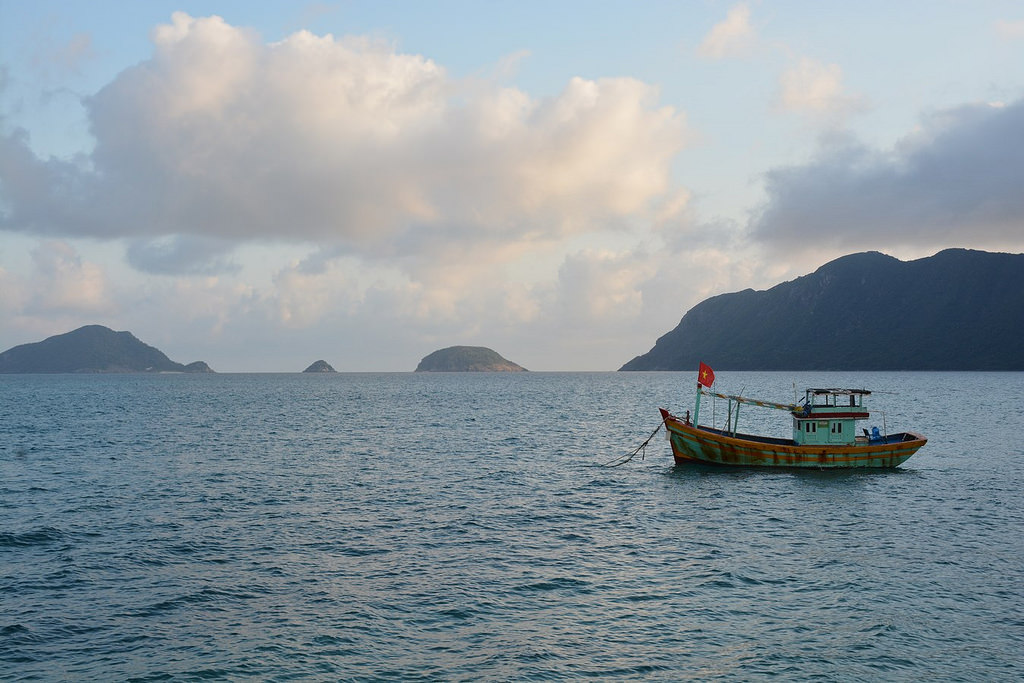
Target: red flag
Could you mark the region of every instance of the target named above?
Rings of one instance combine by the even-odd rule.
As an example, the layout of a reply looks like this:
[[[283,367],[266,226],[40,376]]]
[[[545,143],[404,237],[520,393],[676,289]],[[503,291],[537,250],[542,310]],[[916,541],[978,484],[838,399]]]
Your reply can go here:
[[[703,362],[699,362],[698,379],[698,384],[702,385],[709,388],[713,385],[715,378],[714,371],[707,365]]]

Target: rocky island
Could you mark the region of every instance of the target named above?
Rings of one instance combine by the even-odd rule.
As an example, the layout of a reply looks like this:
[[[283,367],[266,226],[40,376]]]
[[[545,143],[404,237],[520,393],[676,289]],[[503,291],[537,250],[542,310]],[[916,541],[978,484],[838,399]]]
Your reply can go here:
[[[121,373],[144,372],[213,373],[213,371],[205,362],[199,361],[186,365],[172,361],[161,351],[144,343],[127,331],[116,332],[102,325],[88,325],[67,333],[50,337],[42,341],[15,346],[0,354],[0,373]]]
[[[526,372],[525,368],[504,358],[496,352],[486,347],[460,346],[453,346],[433,352],[422,359],[417,367],[415,372]]]
[[[304,370],[303,373],[335,373],[336,371],[331,365],[324,360],[317,360]]]

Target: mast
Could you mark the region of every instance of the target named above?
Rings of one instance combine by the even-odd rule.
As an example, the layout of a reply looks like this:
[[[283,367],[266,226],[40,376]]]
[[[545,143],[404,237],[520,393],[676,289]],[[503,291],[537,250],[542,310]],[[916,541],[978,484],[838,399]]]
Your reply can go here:
[[[715,376],[714,372],[711,367],[701,361],[698,368],[697,391],[693,423],[695,427],[699,425],[698,421],[699,417],[700,399],[703,387],[709,388],[714,384]]]

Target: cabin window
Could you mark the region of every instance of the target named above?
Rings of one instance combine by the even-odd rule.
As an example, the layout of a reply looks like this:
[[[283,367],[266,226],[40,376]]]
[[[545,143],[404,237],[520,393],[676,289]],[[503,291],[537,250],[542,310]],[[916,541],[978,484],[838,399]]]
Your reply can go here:
[[[842,422],[833,422],[831,428],[831,432],[834,434],[842,434]]]
[[[805,425],[805,431],[808,433],[816,433],[816,422],[806,422]]]

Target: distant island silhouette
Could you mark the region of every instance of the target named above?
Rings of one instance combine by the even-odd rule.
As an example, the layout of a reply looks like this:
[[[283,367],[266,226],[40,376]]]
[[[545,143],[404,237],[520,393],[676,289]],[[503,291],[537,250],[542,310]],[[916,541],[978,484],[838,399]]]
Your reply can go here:
[[[324,360],[317,360],[305,369],[302,373],[335,373],[336,371],[331,365]]]
[[[0,373],[114,373],[159,372],[210,373],[214,372],[204,361],[197,361],[186,365],[172,361],[163,352],[142,342],[128,331],[117,332],[100,325],[88,325],[67,333],[50,337],[42,341],[13,347],[0,354]]]
[[[526,372],[525,368],[513,362],[507,360],[491,349],[485,347],[465,346],[454,346],[435,351],[422,359],[414,372]]]
[[[821,266],[816,272],[762,291],[747,290],[710,297],[690,309],[675,328],[660,338],[651,350],[627,362],[619,370],[695,370],[701,360],[718,369],[755,370],[1024,370],[1024,254],[995,253],[953,248],[930,257],[905,262],[875,251],[848,255]]]
[[[809,274],[759,292],[751,289],[709,297],[688,310],[674,329],[660,337],[649,351],[625,363],[619,370],[693,370],[702,361],[722,370],[1024,370],[1024,255],[950,248],[926,258],[904,262],[876,251],[852,254],[831,261]],[[125,330],[118,332],[101,325],[88,325],[38,342],[18,345],[0,353],[0,373],[132,373],[153,372],[214,373],[204,361],[180,364]],[[524,368],[485,346],[453,346],[435,351],[421,359],[414,372],[526,372]],[[336,372],[325,360],[314,361],[303,373]]]

